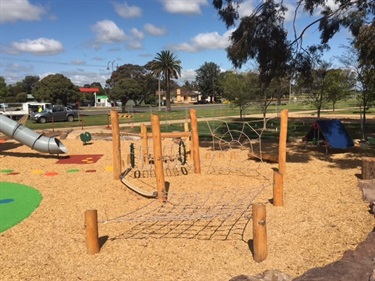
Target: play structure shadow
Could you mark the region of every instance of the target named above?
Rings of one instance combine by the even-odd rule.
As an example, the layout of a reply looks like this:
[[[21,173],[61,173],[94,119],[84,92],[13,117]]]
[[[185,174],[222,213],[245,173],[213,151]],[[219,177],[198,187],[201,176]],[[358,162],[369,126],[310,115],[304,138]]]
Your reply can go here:
[[[0,144],[0,153],[3,154],[2,152],[8,150],[14,149],[19,147],[22,146],[23,146],[23,144],[11,142],[8,142]]]
[[[108,241],[109,237],[110,236],[107,235],[99,237],[99,245],[100,249],[104,246],[107,241]]]
[[[13,152],[6,152],[0,151],[0,155],[4,156],[15,157],[25,158],[26,157],[31,158],[50,159],[59,159],[63,156],[60,155],[50,154],[42,154],[37,152],[35,153],[31,153]]]

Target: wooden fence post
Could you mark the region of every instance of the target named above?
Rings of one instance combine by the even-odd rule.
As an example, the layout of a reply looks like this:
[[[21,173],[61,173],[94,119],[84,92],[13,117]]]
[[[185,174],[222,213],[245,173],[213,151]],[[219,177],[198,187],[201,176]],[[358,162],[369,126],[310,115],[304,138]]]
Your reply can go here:
[[[191,161],[192,157],[191,148],[191,134],[188,138],[187,136],[186,149],[186,151],[189,151],[188,157]],[[189,126],[188,122],[184,122],[184,132],[189,132]]]
[[[267,255],[267,241],[266,218],[266,209],[265,205],[261,204],[253,204],[252,208],[253,216],[253,238],[254,260],[257,262],[261,262],[266,259]]]
[[[97,214],[97,210],[86,210],[85,213],[85,219],[86,239],[87,253],[90,254],[94,254],[98,253],[100,248],[99,247],[98,229]]]
[[[142,124],[141,125],[141,138],[142,142],[143,158],[143,162],[146,166],[148,163],[148,158],[149,154],[148,149],[148,142],[147,129],[146,125]]]
[[[279,172],[285,177],[286,154],[287,131],[288,123],[288,111],[289,110],[285,109],[281,111],[280,124],[279,148],[279,155],[278,159],[279,163],[278,168]]]
[[[163,166],[162,151],[161,132],[159,118],[157,115],[152,115],[152,133],[153,141],[154,159],[155,171],[156,175],[157,187],[157,192],[158,200],[161,204],[167,200],[165,189],[165,183]]]
[[[276,206],[283,206],[283,174],[277,171],[274,171],[273,184],[273,205]]]
[[[192,148],[194,167],[194,171],[196,174],[200,174],[201,172],[200,160],[199,149],[199,142],[198,125],[197,121],[196,110],[192,109],[190,109],[191,126],[192,130],[192,144],[193,148]]]
[[[113,154],[113,175],[115,180],[119,180],[120,179],[121,171],[121,145],[120,140],[119,125],[118,114],[117,110],[111,110],[111,114],[112,134]]]

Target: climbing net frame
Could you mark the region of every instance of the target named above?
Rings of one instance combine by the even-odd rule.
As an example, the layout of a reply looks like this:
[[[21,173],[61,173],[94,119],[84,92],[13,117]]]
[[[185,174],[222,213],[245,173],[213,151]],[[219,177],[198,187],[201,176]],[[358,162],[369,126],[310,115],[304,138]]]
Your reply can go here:
[[[213,189],[211,191],[190,193],[171,193],[163,187],[162,189],[158,188],[158,201],[152,201],[140,207],[135,210],[115,218],[100,221],[100,223],[121,222],[125,221],[133,223],[131,228],[112,239],[130,238],[141,239],[152,236],[158,238],[188,238],[213,239],[216,237],[223,240],[229,239],[233,235],[238,235],[238,229],[242,238],[247,224],[252,217],[249,211],[249,208],[263,191],[272,184],[266,183],[250,189],[227,189],[223,190]],[[287,121],[282,123],[280,133],[280,146],[282,151],[279,166],[280,175],[283,175],[285,171],[285,157],[286,137],[286,131]],[[162,163],[161,150],[155,153],[155,159]],[[287,112],[282,115],[287,117]],[[159,121],[156,116],[155,120]]]
[[[206,153],[206,158],[210,160],[205,170],[205,174],[230,174],[235,173],[244,176],[263,176],[259,171],[265,157],[265,155],[271,155],[272,153],[263,151],[262,138],[263,133],[267,130],[274,130],[277,131],[277,127],[273,128],[275,117],[263,120],[243,121],[233,121],[229,122],[221,119],[210,119],[206,124],[211,136],[211,153]],[[257,160],[256,165],[249,165],[249,158]],[[278,156],[272,156],[276,160]],[[271,129],[268,126],[269,122],[271,125]],[[248,153],[243,154],[244,151]]]
[[[98,221],[103,224],[126,222],[132,225],[126,230],[112,239],[134,239],[155,238],[159,239],[164,238],[174,238],[208,240],[244,240],[245,230],[252,216],[250,207],[257,198],[270,185],[262,185],[250,190],[242,190],[244,189],[214,191],[194,193],[176,193],[168,194],[168,201],[161,205],[157,201],[153,200],[135,210],[114,218]]]

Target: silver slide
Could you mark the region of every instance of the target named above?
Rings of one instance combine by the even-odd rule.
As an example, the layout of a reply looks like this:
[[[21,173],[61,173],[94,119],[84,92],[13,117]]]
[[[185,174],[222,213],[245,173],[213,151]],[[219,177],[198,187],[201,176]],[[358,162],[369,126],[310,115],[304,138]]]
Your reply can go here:
[[[37,151],[46,153],[55,154],[60,154],[67,153],[67,149],[59,140],[55,138],[47,137],[43,136],[43,134],[39,134],[32,130],[5,116],[0,114],[0,131],[6,135],[31,148]]]

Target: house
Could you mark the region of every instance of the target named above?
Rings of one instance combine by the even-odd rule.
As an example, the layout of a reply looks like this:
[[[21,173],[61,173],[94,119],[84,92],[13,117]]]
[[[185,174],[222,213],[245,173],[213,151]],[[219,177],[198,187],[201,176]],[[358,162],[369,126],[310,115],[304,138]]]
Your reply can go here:
[[[198,91],[181,91],[181,89],[177,89],[175,93],[171,93],[171,102],[175,103],[176,104],[192,104],[197,103],[201,95]],[[166,92],[164,91],[160,91],[160,96],[161,104],[165,104],[166,96]],[[155,96],[159,97],[159,92],[157,91]]]
[[[200,95],[201,94],[197,91],[186,91],[182,92],[181,89],[177,89],[176,93],[176,97],[174,98],[174,102],[177,103],[191,104],[196,103],[198,102]]]

